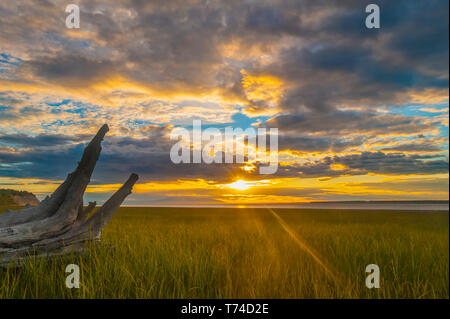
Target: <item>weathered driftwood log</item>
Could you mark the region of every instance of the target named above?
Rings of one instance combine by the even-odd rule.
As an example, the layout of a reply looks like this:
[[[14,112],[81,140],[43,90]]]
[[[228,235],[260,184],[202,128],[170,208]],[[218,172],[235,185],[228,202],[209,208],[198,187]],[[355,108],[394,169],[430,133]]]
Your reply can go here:
[[[66,179],[51,196],[46,198],[37,207],[27,207],[17,211],[8,211],[0,215],[0,266],[9,265],[13,261],[21,261],[31,256],[47,256],[58,255],[73,251],[83,250],[87,241],[99,240],[101,231],[127,196],[131,193],[132,188],[138,178],[137,174],[132,174],[119,190],[96,211],[89,217],[90,213],[94,210],[96,203],[92,202],[84,209],[83,204],[83,196],[90,179],[101,150],[101,142],[109,129],[105,123],[85,149],[82,158],[74,172],[68,175]]]

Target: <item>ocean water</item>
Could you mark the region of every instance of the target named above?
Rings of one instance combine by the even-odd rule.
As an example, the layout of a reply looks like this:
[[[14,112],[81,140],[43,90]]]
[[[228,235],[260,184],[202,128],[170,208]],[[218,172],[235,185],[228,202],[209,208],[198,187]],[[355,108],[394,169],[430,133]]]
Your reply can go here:
[[[245,204],[239,205],[191,205],[124,205],[127,206],[163,207],[210,208],[274,208],[297,209],[305,208],[306,209],[335,209],[344,210],[348,209],[365,210],[394,210],[417,211],[449,211],[449,201],[420,201],[416,202],[394,201],[380,201],[378,202],[316,202],[306,203],[290,204],[246,205]]]

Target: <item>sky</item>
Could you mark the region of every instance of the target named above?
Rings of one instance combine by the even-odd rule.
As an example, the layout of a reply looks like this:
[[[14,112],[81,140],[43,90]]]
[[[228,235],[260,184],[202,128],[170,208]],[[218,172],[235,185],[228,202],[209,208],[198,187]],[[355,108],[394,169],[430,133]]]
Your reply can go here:
[[[121,0],[71,1],[80,7],[80,29],[70,29],[65,26],[67,1],[54,0],[0,1],[0,187],[31,191],[41,198],[52,192],[76,166],[87,143],[105,122],[110,128],[84,200],[103,202],[133,171],[141,177],[125,205],[289,204],[316,201],[368,200],[448,200],[449,196],[449,64],[449,1],[426,1],[336,1],[322,0],[274,1]],[[172,164],[169,153],[175,142],[169,137],[174,128],[192,129],[193,120],[201,120],[204,128],[277,128],[279,167],[273,175],[258,174],[258,163],[210,164]],[[380,29],[365,28],[365,6],[375,2],[380,8]]]

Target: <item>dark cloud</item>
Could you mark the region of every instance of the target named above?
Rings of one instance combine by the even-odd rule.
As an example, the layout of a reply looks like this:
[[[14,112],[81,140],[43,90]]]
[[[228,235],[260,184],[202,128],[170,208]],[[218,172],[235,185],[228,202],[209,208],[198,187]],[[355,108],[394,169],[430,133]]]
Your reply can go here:
[[[106,137],[102,145],[102,152],[93,175],[93,183],[116,183],[124,179],[132,172],[139,173],[141,182],[183,179],[195,179],[202,178],[207,180],[224,181],[230,181],[239,174],[245,175],[240,168],[241,164],[172,164],[170,157],[170,149],[174,143],[166,137],[168,127],[149,126],[143,130],[149,138],[134,139],[129,137]],[[82,155],[86,143],[76,143],[77,138],[66,136],[57,136],[50,138],[45,135],[34,137],[19,135],[8,135],[4,140],[24,147],[13,150],[0,148],[0,171],[2,176],[28,178],[33,177],[54,180],[64,179],[66,175],[74,169]],[[83,135],[77,139],[84,139]]]
[[[421,91],[425,89],[445,89],[448,85],[448,74],[443,74],[438,78],[421,70],[421,65],[413,66],[409,64],[400,64],[391,60],[389,56],[383,57],[373,47],[362,44],[356,45],[352,43],[341,44],[327,43],[315,43],[311,47],[299,49],[290,47],[281,54],[281,58],[268,67],[264,66],[254,72],[274,74],[288,83],[290,87],[285,93],[280,105],[285,111],[296,112],[305,108],[322,113],[331,111],[340,106],[363,106],[368,105],[374,107],[387,104],[394,105],[405,104],[408,100],[401,96],[411,90]],[[441,67],[445,68],[447,62],[442,60]]]
[[[56,82],[65,85],[69,85],[85,86],[93,82],[103,79],[113,72],[114,74],[114,67],[112,61],[94,60],[80,56],[56,56],[58,57],[47,58],[44,60],[39,60],[23,63],[22,68],[22,72],[25,70],[29,70],[36,75],[52,82]]]
[[[334,157],[329,159],[329,163],[338,164],[342,164],[348,167],[352,170],[360,170],[366,173],[372,172],[374,173],[394,175],[395,174],[427,174],[446,173],[449,169],[449,162],[441,159],[435,159],[431,158],[424,160],[422,156],[414,155],[409,156],[401,153],[388,154],[381,152],[365,152],[360,155],[348,155],[340,157]]]
[[[40,134],[36,136],[29,136],[25,134],[6,134],[4,135],[0,135],[0,143],[11,144],[14,146],[27,147],[53,146],[70,144],[74,142],[78,142],[89,139],[87,135],[78,135],[72,136],[53,134]]]
[[[329,135],[334,135],[338,134],[344,136],[347,134],[363,134],[367,137],[369,133],[374,136],[382,134],[406,134],[419,133],[423,131],[432,129],[437,124],[430,121],[426,121],[422,118],[418,117],[358,111],[336,111],[321,114],[316,112],[306,112],[282,115],[276,117],[265,122],[262,126],[278,128],[281,132],[303,134],[319,133]]]
[[[61,147],[48,150],[46,149],[16,150],[16,152],[6,151],[0,152],[0,167],[1,175],[7,177],[34,178],[43,178],[53,180],[57,180],[62,179],[75,168],[77,162],[81,157],[84,148],[82,144],[66,148]]]
[[[360,146],[364,143],[364,139],[360,137],[346,139],[344,138],[322,137],[300,136],[293,134],[288,134],[279,136],[278,146],[279,150],[289,150],[303,152],[324,152],[328,151],[335,152],[341,152],[348,148]]]
[[[415,143],[403,144],[396,146],[383,148],[381,151],[385,151],[412,152],[434,152],[443,151],[439,146],[431,142],[427,142],[423,143]]]
[[[448,87],[448,1],[433,1],[425,3],[419,3],[408,1],[381,1],[381,30],[370,30],[363,26],[366,14],[364,10],[366,3],[350,1],[330,4],[331,9],[335,4],[336,13],[330,17],[326,17],[317,27],[314,38],[306,38],[308,45],[299,47],[288,47],[279,54],[280,58],[271,65],[258,68],[253,72],[267,72],[275,74],[289,83],[290,88],[284,96],[281,106],[285,111],[295,112],[305,107],[314,111],[327,112],[341,105],[365,105],[374,106],[386,104],[396,105],[407,103],[404,95],[410,90],[423,90],[429,88],[444,89]]]
[[[57,81],[62,85],[87,85],[100,77],[113,73],[166,90],[189,90],[196,92],[218,88],[246,100],[245,94],[239,92],[240,72],[243,67],[251,72],[275,74],[290,84],[280,107],[288,111],[297,111],[303,107],[324,112],[343,104],[361,104],[406,103],[397,96],[412,89],[441,88],[448,87],[448,1],[411,2],[407,1],[378,1],[381,8],[381,30],[367,29],[364,24],[366,14],[364,8],[370,1],[246,1],[199,1],[148,2],[132,1],[126,5],[119,2],[87,1],[81,5],[83,28],[96,34],[84,50],[53,28],[40,35],[60,48],[57,57],[38,50],[21,68],[31,67],[33,73],[50,81]],[[270,64],[260,65],[255,57],[244,57],[247,50],[255,47],[264,53],[278,57]],[[223,47],[233,41],[238,46],[243,57],[238,61],[224,60]],[[24,12],[39,20],[39,10],[57,11],[58,7],[49,3],[42,4]],[[249,104],[256,110],[266,107],[264,103],[248,100]],[[25,19],[23,28],[28,29]],[[41,11],[42,19],[47,13]]]
[[[146,129],[151,137],[139,139],[112,137],[107,137],[103,144],[103,151],[93,176],[93,183],[116,183],[126,178],[130,172],[139,173],[142,182],[184,179],[196,179],[200,178],[220,182],[229,182],[241,178],[249,180],[268,178],[258,174],[258,169],[253,172],[243,172],[240,168],[241,164],[173,164],[170,159],[170,149],[174,142],[166,138],[165,132],[168,128],[155,127]],[[281,165],[276,174],[270,177],[308,177],[352,175],[364,175],[369,173],[386,174],[432,174],[448,172],[448,162],[437,156],[425,155],[407,155],[400,153],[366,152],[359,154],[343,156],[327,157],[321,160],[300,165]],[[37,137],[18,136],[9,136],[8,141],[29,147],[35,142],[35,148],[16,151],[0,148],[0,168],[3,176],[16,177],[28,177],[51,179],[63,179],[67,173],[73,170],[83,151],[86,143],[75,143],[73,138],[65,136],[57,136],[52,139],[42,135]],[[342,149],[360,142],[323,139],[316,140],[299,138],[282,140],[281,145],[308,151],[335,149]],[[332,168],[332,164],[341,164],[344,168],[337,170]],[[55,147],[37,147],[38,144],[44,146],[51,145]],[[61,146],[70,140],[73,144]]]
[[[449,30],[449,1],[433,0],[432,1],[418,2],[403,1],[402,6],[399,8],[396,4],[391,2],[387,4],[385,12],[388,19],[400,21],[397,25],[388,42],[388,47],[396,52],[400,53],[410,63],[421,63],[421,67],[425,67],[429,70],[435,71],[448,78]],[[401,12],[400,8],[404,8]]]
[[[287,8],[279,7],[275,4],[271,6],[267,6],[247,5],[247,14],[245,18],[245,22],[244,27],[250,31],[261,33],[280,34],[278,35],[288,34],[296,36],[303,33],[302,22],[299,12],[295,10],[285,10]]]
[[[408,155],[400,153],[366,152],[362,153],[342,156],[327,157],[318,161],[300,165],[293,165],[281,166],[276,175],[282,177],[321,177],[325,176],[330,177],[334,177],[348,175],[365,175],[369,173],[392,175],[413,174],[423,175],[429,174],[448,173],[449,169],[449,165],[448,160],[445,160],[438,156],[430,156]],[[340,164],[342,168],[337,169],[332,166],[335,164]]]

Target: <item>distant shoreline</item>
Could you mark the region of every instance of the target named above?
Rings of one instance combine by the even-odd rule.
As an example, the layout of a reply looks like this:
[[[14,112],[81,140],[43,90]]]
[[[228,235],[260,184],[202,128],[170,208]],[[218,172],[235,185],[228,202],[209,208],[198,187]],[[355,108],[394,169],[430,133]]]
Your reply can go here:
[[[132,207],[177,208],[264,208],[299,209],[352,209],[359,210],[363,209],[370,210],[396,210],[419,211],[449,211],[449,201],[441,200],[437,200],[435,201],[344,201],[322,202],[294,203],[296,204],[202,204],[181,205],[161,204],[150,205],[128,204],[122,206],[125,207]]]

